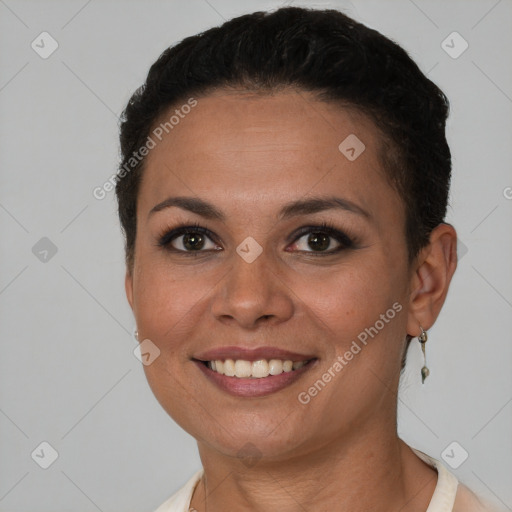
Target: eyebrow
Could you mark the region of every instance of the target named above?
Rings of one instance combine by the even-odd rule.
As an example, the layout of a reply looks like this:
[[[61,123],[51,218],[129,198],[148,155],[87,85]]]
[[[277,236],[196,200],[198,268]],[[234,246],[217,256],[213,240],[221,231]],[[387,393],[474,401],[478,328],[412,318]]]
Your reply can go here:
[[[279,220],[284,220],[294,217],[307,214],[312,214],[331,209],[340,209],[354,213],[365,217],[369,219],[371,216],[368,212],[358,205],[346,199],[333,196],[328,197],[321,197],[311,198],[290,202],[283,206],[278,216]],[[148,214],[148,218],[155,213],[171,207],[177,207],[191,212],[210,220],[226,221],[226,215],[212,204],[204,200],[198,198],[182,196],[168,198],[154,206]]]

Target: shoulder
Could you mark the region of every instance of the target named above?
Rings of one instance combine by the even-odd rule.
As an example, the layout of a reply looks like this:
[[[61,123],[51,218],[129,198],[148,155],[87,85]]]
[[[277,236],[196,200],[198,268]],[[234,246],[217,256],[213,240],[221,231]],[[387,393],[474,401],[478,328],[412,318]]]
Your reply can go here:
[[[193,492],[203,473],[203,469],[200,469],[189,479],[183,487],[182,487],[159,507],[155,512],[188,512]]]
[[[435,459],[420,451],[411,447],[418,457],[431,466],[438,472],[438,479],[436,487],[428,508],[426,512],[503,512],[503,511],[487,502],[486,502],[458,480],[439,460]]]
[[[459,483],[453,509],[453,512],[501,512],[500,509],[484,501],[463,484]]]

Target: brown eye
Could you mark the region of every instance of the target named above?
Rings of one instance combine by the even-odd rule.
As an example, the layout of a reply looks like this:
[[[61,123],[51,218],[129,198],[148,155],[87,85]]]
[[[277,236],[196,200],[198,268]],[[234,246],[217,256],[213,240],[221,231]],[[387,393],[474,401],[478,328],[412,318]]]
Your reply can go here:
[[[205,238],[203,235],[195,233],[191,233],[183,235],[182,245],[188,250],[199,250],[203,248],[205,244]]]
[[[330,236],[323,233],[313,233],[308,236],[307,245],[315,251],[324,251],[328,249],[330,244]]]
[[[307,226],[302,228],[294,236],[295,241],[292,246],[292,250],[318,255],[327,255],[336,253],[354,246],[353,240],[341,231],[326,223],[319,226]]]
[[[182,226],[171,230],[162,235],[159,239],[158,245],[170,251],[186,253],[194,253],[204,252],[212,250],[220,250],[219,246],[212,240],[212,236],[209,235],[209,231],[199,226]]]
[[[312,232],[308,235],[304,235],[297,240],[294,245],[298,251],[313,252],[333,252],[341,245],[339,241],[333,240],[332,236],[326,233],[320,232]]]

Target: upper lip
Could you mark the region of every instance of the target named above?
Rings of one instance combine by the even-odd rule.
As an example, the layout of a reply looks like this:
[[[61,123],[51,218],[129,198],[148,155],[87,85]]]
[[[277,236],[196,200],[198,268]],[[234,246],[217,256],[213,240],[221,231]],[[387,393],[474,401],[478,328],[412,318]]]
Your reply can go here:
[[[233,346],[227,346],[208,350],[193,357],[195,359],[202,361],[208,361],[232,359],[233,360],[245,360],[253,362],[262,359],[270,360],[271,359],[276,359],[298,361],[306,361],[314,358],[316,356],[297,353],[275,347],[264,346],[255,348],[248,348]]]

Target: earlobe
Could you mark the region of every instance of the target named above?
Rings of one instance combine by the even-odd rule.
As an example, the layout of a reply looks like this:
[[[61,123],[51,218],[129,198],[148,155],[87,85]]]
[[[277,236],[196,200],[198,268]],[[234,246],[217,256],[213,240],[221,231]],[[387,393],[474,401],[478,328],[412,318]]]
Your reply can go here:
[[[407,333],[415,337],[421,333],[420,325],[426,331],[433,325],[438,316],[446,298],[451,280],[457,265],[457,256],[456,251],[457,237],[455,229],[450,224],[442,223],[431,232],[429,245],[421,250],[416,261],[416,268],[412,276],[411,281]]]

